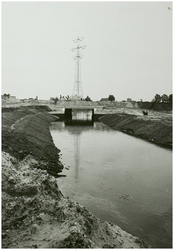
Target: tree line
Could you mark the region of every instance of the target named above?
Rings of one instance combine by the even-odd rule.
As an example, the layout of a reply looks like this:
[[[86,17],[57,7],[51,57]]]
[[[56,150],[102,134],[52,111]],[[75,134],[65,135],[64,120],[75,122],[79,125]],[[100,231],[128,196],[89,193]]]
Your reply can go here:
[[[165,103],[172,103],[173,95],[174,94],[170,94],[169,96],[165,94],[161,95],[161,96],[158,94],[156,94],[152,100],[151,102],[160,103],[160,102]],[[51,99],[49,100],[54,102],[54,104],[58,104],[56,103],[60,100],[71,100],[70,96],[69,95],[67,96],[61,96],[60,94],[60,98],[56,97],[55,98],[53,97],[49,98]],[[113,95],[109,95],[108,98],[103,98],[109,101],[115,101],[115,97]],[[92,101],[90,97],[88,95],[87,97],[82,100],[86,101]],[[141,100],[142,102],[142,99]]]
[[[6,93],[2,95],[2,99],[4,97],[5,98],[9,98],[10,96],[10,94],[6,94]]]
[[[165,103],[172,103],[173,95],[174,94],[170,94],[169,96],[165,94],[161,95],[161,96],[158,94],[156,94],[154,98],[153,97],[152,102],[158,103],[162,102]]]

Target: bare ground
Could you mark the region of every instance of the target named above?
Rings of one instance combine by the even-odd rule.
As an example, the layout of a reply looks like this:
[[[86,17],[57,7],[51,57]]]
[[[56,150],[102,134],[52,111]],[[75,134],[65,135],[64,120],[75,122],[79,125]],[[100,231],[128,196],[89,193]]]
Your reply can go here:
[[[117,226],[101,220],[96,217],[85,208],[64,197],[57,185],[56,179],[48,174],[46,170],[37,169],[32,166],[38,163],[33,157],[29,155],[21,161],[4,152],[2,154],[2,239],[2,248],[134,248],[147,247],[146,243],[138,238],[127,233]]]
[[[100,118],[100,121],[114,129],[148,141],[150,142],[166,148],[172,148],[172,111],[158,111],[146,110],[149,114],[144,116],[141,109],[117,109],[114,113],[110,113]]]

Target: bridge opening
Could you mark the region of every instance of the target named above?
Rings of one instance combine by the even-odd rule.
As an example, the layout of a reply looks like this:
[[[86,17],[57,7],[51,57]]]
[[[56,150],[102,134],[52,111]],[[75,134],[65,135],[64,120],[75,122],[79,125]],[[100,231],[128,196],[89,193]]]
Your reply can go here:
[[[89,108],[84,109],[76,108],[65,108],[64,116],[64,120],[66,125],[92,125],[93,127],[94,119],[94,109],[89,109]]]

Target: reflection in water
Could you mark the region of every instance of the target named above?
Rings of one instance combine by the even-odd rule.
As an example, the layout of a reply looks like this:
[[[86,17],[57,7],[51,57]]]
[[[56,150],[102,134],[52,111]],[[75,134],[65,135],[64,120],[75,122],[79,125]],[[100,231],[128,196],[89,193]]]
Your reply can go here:
[[[100,122],[95,122],[93,126],[74,126],[72,129],[72,126],[67,126],[63,123],[65,122],[53,122],[51,125],[51,131],[58,131],[56,130],[65,128],[67,132],[68,131],[71,134],[80,134],[86,131],[95,131],[93,130],[100,131],[107,131],[109,132],[114,131],[112,130],[107,126],[103,124],[102,123],[102,127]]]
[[[66,165],[70,166],[69,170],[64,169],[63,172],[68,176],[65,178],[58,178],[58,184],[63,194],[68,196],[73,200],[88,208],[91,212],[103,220],[112,221],[123,229],[132,234],[140,237],[147,241],[152,247],[169,248],[172,246],[171,221],[172,216],[171,212],[172,204],[172,152],[149,143],[135,138],[114,130],[100,123],[94,123],[94,126],[85,127],[75,126],[64,126],[62,122],[52,123],[50,130],[55,144],[62,151],[62,162]]]
[[[57,128],[62,129],[66,126],[65,125],[64,122],[52,122],[51,125],[51,131],[56,131],[59,129]]]
[[[78,182],[79,173],[79,169],[80,155],[80,134],[75,135],[77,136],[74,135],[74,154],[75,170],[75,178]]]

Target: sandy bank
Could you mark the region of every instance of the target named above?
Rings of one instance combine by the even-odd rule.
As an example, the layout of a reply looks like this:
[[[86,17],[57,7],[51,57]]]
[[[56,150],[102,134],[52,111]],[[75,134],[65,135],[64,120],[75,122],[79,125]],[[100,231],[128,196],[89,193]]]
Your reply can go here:
[[[5,248],[105,248],[136,248],[145,247],[146,245],[142,240],[127,233],[117,226],[100,220],[84,208],[77,203],[75,203],[64,197],[58,188],[56,179],[48,174],[47,171],[35,168],[38,162],[33,157],[29,155],[24,159],[20,161],[4,152],[2,155],[2,237],[2,247]]]

